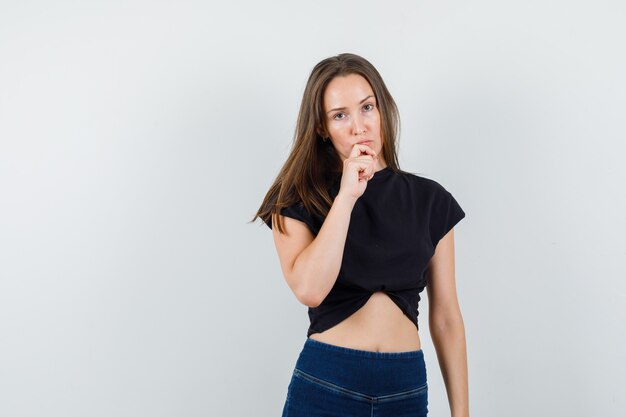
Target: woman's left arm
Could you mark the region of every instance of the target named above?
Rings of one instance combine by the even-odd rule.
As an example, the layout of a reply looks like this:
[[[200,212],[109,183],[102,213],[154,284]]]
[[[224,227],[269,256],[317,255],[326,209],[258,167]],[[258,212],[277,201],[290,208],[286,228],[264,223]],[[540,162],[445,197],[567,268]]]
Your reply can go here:
[[[429,305],[429,328],[446,388],[452,417],[469,417],[468,372],[465,333],[464,325],[457,297],[455,277],[454,238],[454,229],[451,229],[438,243],[434,254],[430,262],[427,290]]]

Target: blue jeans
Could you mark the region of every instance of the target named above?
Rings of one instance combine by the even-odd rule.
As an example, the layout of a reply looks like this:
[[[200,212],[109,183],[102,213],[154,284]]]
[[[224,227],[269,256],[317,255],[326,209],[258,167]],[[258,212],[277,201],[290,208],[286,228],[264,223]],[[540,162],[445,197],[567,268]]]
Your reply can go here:
[[[287,391],[287,396],[281,417],[420,417],[427,416],[428,392],[424,355],[422,350],[399,352],[379,352],[360,350],[324,343],[308,337],[297,360]]]

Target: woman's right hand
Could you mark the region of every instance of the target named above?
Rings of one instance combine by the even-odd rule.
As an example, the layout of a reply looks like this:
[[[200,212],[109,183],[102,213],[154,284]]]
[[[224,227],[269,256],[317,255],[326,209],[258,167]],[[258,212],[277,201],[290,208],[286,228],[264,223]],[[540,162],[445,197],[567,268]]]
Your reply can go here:
[[[355,144],[348,158],[344,160],[342,176],[340,186],[339,193],[350,197],[356,200],[364,193],[368,181],[373,177],[375,170],[375,163],[378,157],[371,147],[361,144]]]

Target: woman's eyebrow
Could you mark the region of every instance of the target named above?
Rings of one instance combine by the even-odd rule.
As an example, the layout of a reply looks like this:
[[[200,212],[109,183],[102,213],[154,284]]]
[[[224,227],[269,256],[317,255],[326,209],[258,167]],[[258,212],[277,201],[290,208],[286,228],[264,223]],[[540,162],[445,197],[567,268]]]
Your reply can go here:
[[[368,99],[374,97],[373,95],[369,95],[363,99],[358,103],[361,104]],[[345,107],[341,107],[339,108],[335,108],[328,111],[327,113],[338,110],[343,110],[347,108]]]

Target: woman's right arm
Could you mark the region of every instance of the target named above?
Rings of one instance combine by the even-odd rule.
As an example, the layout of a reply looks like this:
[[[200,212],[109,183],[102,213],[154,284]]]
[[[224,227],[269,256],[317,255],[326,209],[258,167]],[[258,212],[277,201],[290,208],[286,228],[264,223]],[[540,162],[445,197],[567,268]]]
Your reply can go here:
[[[371,147],[355,143],[349,156],[343,162],[343,169],[340,188],[318,233],[315,237],[303,222],[282,215],[287,234],[278,233],[278,228],[273,228],[273,234],[283,273],[289,286],[300,302],[310,307],[315,307],[321,304],[333,287],[338,276],[342,261],[352,210],[356,202],[365,190],[368,180],[373,176],[375,161],[378,157]]]
[[[334,285],[340,270],[351,215],[356,199],[351,196],[338,193],[318,233],[315,238],[304,222],[283,216],[284,224],[287,234],[278,233],[277,227],[272,230],[283,273],[290,288],[301,303],[310,307],[316,307],[322,302]]]

